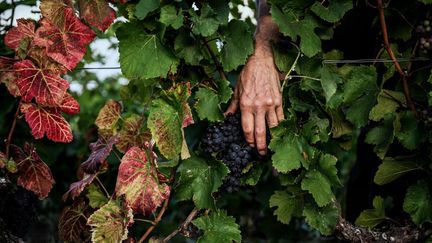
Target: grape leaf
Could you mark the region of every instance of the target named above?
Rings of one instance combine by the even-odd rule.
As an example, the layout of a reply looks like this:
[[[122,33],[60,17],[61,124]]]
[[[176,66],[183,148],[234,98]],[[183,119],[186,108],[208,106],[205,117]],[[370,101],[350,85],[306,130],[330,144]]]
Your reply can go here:
[[[410,214],[412,220],[415,224],[419,225],[427,222],[432,223],[432,187],[427,181],[423,180],[419,180],[416,184],[411,185],[408,189],[404,200],[403,207],[404,211]]]
[[[72,70],[84,56],[86,50],[86,46],[94,39],[95,34],[87,25],[83,24],[75,14],[73,8],[65,8],[63,13],[64,15],[64,21],[56,25],[56,24],[45,18],[40,21],[41,26],[38,28],[34,42],[36,46],[45,47],[47,55],[70,70]]]
[[[327,7],[323,6],[320,2],[316,2],[312,5],[311,10],[322,19],[331,23],[334,23],[342,19],[346,12],[353,8],[353,4],[352,1],[348,0],[336,0],[329,2],[329,4]]]
[[[301,38],[300,47],[301,51],[308,57],[315,56],[321,49],[321,41],[319,37],[315,32],[315,30],[318,26],[315,20],[308,16],[304,19],[300,20],[296,18],[291,14],[285,15],[277,6],[273,5],[271,9],[271,14],[274,21],[279,27],[280,32],[286,36],[291,37],[295,42],[299,36],[300,40]]]
[[[10,48],[16,51],[18,50],[20,46],[20,42],[25,38],[29,38],[31,41],[35,36],[35,28],[36,28],[35,24],[33,20],[19,19],[17,21],[17,26],[10,29],[6,34],[4,38],[5,45],[6,45]]]
[[[20,92],[16,82],[17,78],[17,76],[13,69],[13,66],[15,62],[15,60],[11,58],[5,57],[0,56],[0,69],[4,70],[0,72],[0,83],[4,83],[6,86],[10,94],[16,97],[20,96]]]
[[[233,93],[232,89],[230,86],[230,82],[227,80],[221,80],[223,79],[215,81],[217,86],[218,86],[218,94],[220,99],[220,103],[227,103],[230,99]]]
[[[20,109],[22,113],[24,113],[26,122],[28,123],[32,131],[32,135],[37,139],[39,139],[46,135],[48,139],[49,139],[55,142],[60,142],[67,143],[72,141],[73,137],[72,132],[70,126],[66,120],[62,117],[60,111],[55,108],[44,107],[38,106],[34,104],[22,104]]]
[[[425,4],[432,4],[432,0],[418,0],[421,2]]]
[[[0,169],[4,168],[6,165],[8,161],[8,159],[5,153],[1,152],[0,153]]]
[[[406,148],[412,150],[416,149],[419,144],[423,138],[423,135],[420,129],[419,130],[418,122],[414,113],[409,111],[406,111],[401,113],[400,120],[401,126],[400,130],[396,133],[396,136],[401,144]]]
[[[316,206],[311,204],[307,204],[303,211],[303,215],[307,218],[305,218],[307,223],[314,228],[319,230],[323,235],[330,235],[333,231],[337,223],[339,215],[338,209],[331,204],[321,208],[316,207]]]
[[[62,102],[69,86],[69,83],[51,70],[38,67],[30,60],[24,60],[14,64],[14,69],[19,78],[16,81],[24,102],[31,102],[34,97],[38,104],[56,106]]]
[[[61,103],[58,107],[59,110],[60,108],[60,111],[71,115],[78,114],[80,111],[80,106],[78,102],[73,97],[73,96],[68,93],[66,93],[63,98],[62,102]]]
[[[296,211],[301,210],[302,202],[303,201],[294,194],[289,193],[286,191],[275,191],[275,192],[270,198],[269,205],[272,209],[272,207],[277,207],[274,212],[274,215],[276,215],[278,220],[279,221],[285,224],[289,224],[292,218],[296,213]]]
[[[192,199],[197,207],[201,209],[204,208],[215,208],[215,203],[212,194],[217,191],[222,184],[223,180],[230,170],[221,162],[211,159],[205,159],[192,154],[192,157],[186,160],[182,161],[177,171],[180,175],[176,189],[176,198],[179,200],[185,200]]]
[[[142,147],[146,141],[151,141],[151,134],[147,131],[143,132],[143,127],[144,119],[140,116],[136,114],[131,115],[133,116],[128,117],[124,120],[123,124],[118,134],[119,141],[116,145],[116,148],[120,151],[124,153],[130,148],[134,146]]]
[[[196,40],[187,32],[180,32],[178,36],[176,38],[174,44],[174,48],[176,52],[178,57],[183,58],[187,64],[194,65],[199,65],[199,63],[204,57],[202,50],[202,46],[200,41]]]
[[[114,136],[117,132],[117,123],[121,116],[122,107],[120,103],[116,101],[109,99],[105,104],[99,112],[97,117],[95,121],[95,124],[98,128],[99,135],[103,136],[104,137],[109,137]]]
[[[327,205],[331,202],[334,197],[331,189],[331,185],[327,177],[319,171],[314,169],[307,172],[306,177],[302,180],[301,184],[301,188],[310,192],[317,204],[321,207]]]
[[[35,148],[32,144],[24,143],[24,149],[14,145],[11,146],[13,153],[13,159],[16,161],[19,173],[17,184],[25,188],[30,191],[34,192],[39,198],[39,199],[43,199],[47,197],[52,188],[54,183],[55,183],[53,177],[49,168],[42,160],[37,153]]]
[[[183,121],[180,119],[182,116],[180,111],[174,107],[167,101],[164,99],[160,98],[153,101],[148,119],[148,127],[152,134],[153,138],[156,142],[160,151],[166,158],[171,159],[177,156],[181,152],[183,140],[182,125]]]
[[[369,114],[369,119],[370,119],[374,121],[378,121],[382,120],[385,116],[387,114],[394,113],[400,105],[401,104],[405,103],[405,98],[403,94],[404,93],[387,90],[386,90],[382,89],[377,98],[377,103],[372,109]]]
[[[94,27],[103,32],[113,23],[116,17],[116,12],[109,5],[105,0],[78,0],[78,4],[80,15],[80,17],[87,21],[90,25]]]
[[[69,190],[63,195],[63,200],[65,201],[69,198],[71,198],[73,200],[79,196],[83,192],[86,187],[92,183],[95,178],[96,178],[97,174],[87,174],[85,172],[81,180],[78,181],[73,183],[69,186]]]
[[[365,227],[373,228],[382,222],[386,219],[384,201],[382,197],[378,196],[377,196],[373,199],[373,203],[374,209],[369,209],[363,210],[356,220],[354,224]]]
[[[389,183],[397,179],[405,174],[415,170],[421,169],[422,168],[413,161],[401,159],[396,158],[386,157],[383,161],[375,175],[374,182],[379,185],[384,185]]]
[[[330,68],[326,66],[325,66],[321,68],[321,84],[327,104],[328,103],[330,102],[332,97],[336,94],[337,88],[337,84],[342,82],[342,78],[334,71]]]
[[[216,32],[220,24],[222,23],[218,18],[217,11],[216,13],[208,3],[204,3],[200,10],[200,16],[199,16],[192,10],[189,11],[193,25],[192,32],[196,35],[200,35],[204,37],[206,37],[210,36]]]
[[[205,232],[203,234],[198,240],[198,242],[210,243],[229,242],[241,242],[242,238],[240,228],[239,230],[239,225],[235,223],[235,218],[227,215],[226,211],[220,210],[213,212],[208,216],[202,216],[191,222],[201,230]]]
[[[87,219],[93,211],[89,207],[84,200],[78,199],[70,206],[65,207],[62,211],[59,218],[58,233],[59,239],[63,241],[72,242],[89,242],[91,237],[90,232],[90,228],[87,224]]]
[[[378,156],[379,158],[384,159],[385,156],[390,146],[394,140],[395,131],[397,128],[397,121],[394,114],[389,114],[385,116],[383,121],[380,125],[373,128],[366,134],[365,142],[371,144],[375,145],[374,151]]]
[[[43,17],[47,18],[51,21],[57,25],[62,25],[65,21],[65,17],[64,12],[66,8],[71,8],[72,6],[72,1],[70,0],[44,0],[42,1],[41,2],[40,9],[43,16]]]
[[[308,167],[309,161],[314,155],[314,149],[307,142],[303,136],[299,136],[293,132],[296,130],[290,125],[289,121],[285,121],[279,126],[273,129],[271,129],[272,139],[268,147],[274,152],[272,159],[273,167],[278,171],[282,173],[286,173],[290,171],[295,169],[299,169],[302,165],[306,168]]]
[[[189,105],[188,100],[191,94],[191,89],[190,84],[189,82],[185,82],[183,83],[179,83],[170,88],[167,92],[167,96],[173,101],[173,104],[178,104],[178,108],[179,112],[181,115],[180,117],[182,121],[182,128],[184,128],[194,123],[193,116]]]
[[[120,198],[116,200],[111,200],[105,205],[92,214],[88,219],[87,224],[91,226],[92,236],[92,242],[120,242],[126,239],[128,235],[128,227],[133,224],[133,212],[131,208],[127,206],[127,204],[122,202]]]
[[[89,147],[90,147],[91,153],[87,160],[82,163],[81,166],[84,171],[89,174],[94,174],[100,171],[100,169],[110,154],[113,148],[114,144],[118,143],[119,142],[119,138],[114,136],[107,139],[101,137],[95,142],[91,143]]]
[[[253,41],[252,34],[248,26],[244,21],[236,20],[231,20],[226,28],[221,31],[222,33],[224,44],[221,51],[221,61],[225,71],[231,71],[235,69],[240,65],[244,65],[249,55],[253,53]]]
[[[197,92],[195,94],[195,99],[196,97],[197,101],[195,104],[195,108],[198,114],[199,118],[203,120],[206,119],[210,121],[218,121],[223,120],[224,117],[221,109],[219,105],[220,103],[220,99],[217,93],[216,93],[208,88],[199,88]]]
[[[181,9],[178,11],[177,10],[173,5],[166,5],[161,8],[160,19],[159,21],[164,24],[168,26],[172,26],[174,29],[178,29],[183,26],[184,17],[183,13]]]
[[[145,215],[151,215],[161,205],[163,201],[168,199],[170,194],[170,188],[167,184],[158,182],[158,173],[155,167],[157,156],[153,151],[144,151],[137,147],[131,147],[123,157],[120,164],[115,191],[116,195],[119,196],[124,195],[126,203],[132,208],[135,213],[141,213]]]
[[[329,154],[322,153],[319,158],[319,169],[322,174],[326,176],[330,183],[334,186],[342,186],[342,184],[339,179],[337,175],[338,169],[336,168],[336,164],[338,159],[334,156]]]
[[[88,190],[86,196],[88,198],[90,206],[95,209],[99,208],[106,204],[109,200],[106,196],[96,185],[92,184],[90,184],[88,188]]]
[[[120,62],[122,71],[124,75],[130,78],[142,78],[144,79],[158,77],[165,77],[168,72],[176,73],[178,60],[173,54],[170,49],[166,48],[160,41],[156,35],[146,33],[140,24],[136,23],[126,23],[119,28],[116,33],[119,40]]]
[[[155,10],[159,7],[160,3],[160,0],[140,0],[138,4],[136,6],[135,16],[139,18],[138,19],[142,20],[143,19],[147,16],[147,14]]]

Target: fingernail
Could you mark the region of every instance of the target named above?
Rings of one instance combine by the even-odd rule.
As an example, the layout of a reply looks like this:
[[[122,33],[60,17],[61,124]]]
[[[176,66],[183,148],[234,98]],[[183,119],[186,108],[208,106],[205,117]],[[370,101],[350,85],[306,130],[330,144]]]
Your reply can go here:
[[[260,152],[259,150],[259,154],[263,156],[266,155],[266,151],[265,150],[261,150]]]
[[[249,144],[250,147],[254,148],[255,146],[255,144]]]

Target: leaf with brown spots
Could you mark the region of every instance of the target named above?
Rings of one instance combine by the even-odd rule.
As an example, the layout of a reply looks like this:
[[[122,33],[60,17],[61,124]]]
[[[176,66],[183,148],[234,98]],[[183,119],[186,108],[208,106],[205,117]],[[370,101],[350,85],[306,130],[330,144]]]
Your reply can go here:
[[[70,206],[65,207],[62,211],[59,220],[58,231],[59,239],[63,241],[72,242],[86,242],[90,241],[91,234],[90,233],[90,228],[87,224],[87,218],[92,214],[92,210],[83,198],[77,200]]]
[[[13,69],[13,66],[15,62],[15,60],[11,58],[3,57],[0,56],[0,83],[4,83],[6,86],[10,94],[16,97],[20,96],[20,92],[16,82],[17,80],[17,76]]]
[[[78,4],[80,15],[80,17],[86,21],[92,26],[98,29],[103,32],[112,24],[116,17],[116,13],[109,5],[105,0],[78,0]]]
[[[34,192],[39,198],[39,199],[43,199],[47,197],[55,182],[49,168],[41,159],[37,153],[35,148],[32,144],[24,143],[24,149],[14,145],[11,146],[13,153],[13,159],[16,161],[19,173],[18,177],[17,184],[25,188],[30,191]]]
[[[116,101],[112,100],[108,100],[102,109],[100,110],[95,122],[95,124],[98,128],[99,132],[100,135],[107,136],[112,136],[115,134],[115,130],[117,122],[120,118],[122,107],[120,103]]]
[[[121,129],[118,134],[119,142],[116,146],[118,150],[124,153],[130,148],[134,146],[142,147],[146,141],[150,141],[152,135],[147,131],[145,131],[143,125],[144,120],[140,115],[133,114],[133,115],[125,119]]]
[[[35,33],[35,24],[33,20],[19,19],[17,21],[17,26],[10,29],[5,36],[4,40],[6,45],[10,48],[16,51],[19,49],[21,41],[25,38],[27,38],[30,40],[34,39]]]
[[[159,182],[157,171],[155,167],[156,159],[156,154],[152,151],[145,151],[137,147],[131,147],[123,157],[120,164],[115,191],[116,195],[119,196],[124,195],[127,203],[133,210],[136,213],[141,213],[145,215],[149,215],[155,211],[160,206],[164,200],[168,199],[170,194],[170,189],[167,184]]]

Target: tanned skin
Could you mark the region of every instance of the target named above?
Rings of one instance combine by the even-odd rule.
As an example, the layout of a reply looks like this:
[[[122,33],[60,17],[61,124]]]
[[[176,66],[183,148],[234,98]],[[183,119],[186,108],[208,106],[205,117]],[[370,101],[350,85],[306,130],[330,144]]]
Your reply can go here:
[[[266,122],[269,128],[277,126],[284,118],[282,106],[281,88],[278,69],[275,66],[271,43],[277,40],[279,31],[277,26],[273,21],[269,13],[269,7],[266,0],[260,0],[258,7],[258,22],[255,34],[255,48],[254,52],[249,58],[241,72],[235,89],[233,99],[225,114],[234,113],[240,107],[243,131],[247,142],[251,147],[256,147],[258,152],[262,155],[267,154],[266,135]]]

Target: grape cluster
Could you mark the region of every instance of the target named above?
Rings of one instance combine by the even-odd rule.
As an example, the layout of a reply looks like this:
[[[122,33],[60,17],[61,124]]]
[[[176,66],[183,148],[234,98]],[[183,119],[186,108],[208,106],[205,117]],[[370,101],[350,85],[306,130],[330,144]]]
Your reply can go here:
[[[242,131],[240,113],[235,113],[237,114],[228,115],[224,121],[222,122],[210,125],[205,132],[201,142],[201,146],[204,152],[214,154],[219,159],[229,168],[230,172],[229,176],[225,180],[221,190],[230,193],[239,191],[241,185],[240,181],[243,170],[247,167],[249,163],[257,160],[257,155],[254,149],[247,145]]]
[[[426,19],[422,21],[421,21],[419,25],[417,26],[416,31],[418,33],[419,37],[419,43],[420,51],[424,53],[428,53],[428,52],[432,51],[432,22],[430,19]]]
[[[20,237],[24,237],[29,230],[30,226],[37,221],[36,212],[36,208],[38,201],[37,197],[31,192],[21,187],[17,187],[15,190],[8,188],[8,191],[1,190],[2,194],[2,200],[3,202],[0,209],[0,217],[7,226],[10,232],[14,235]]]

